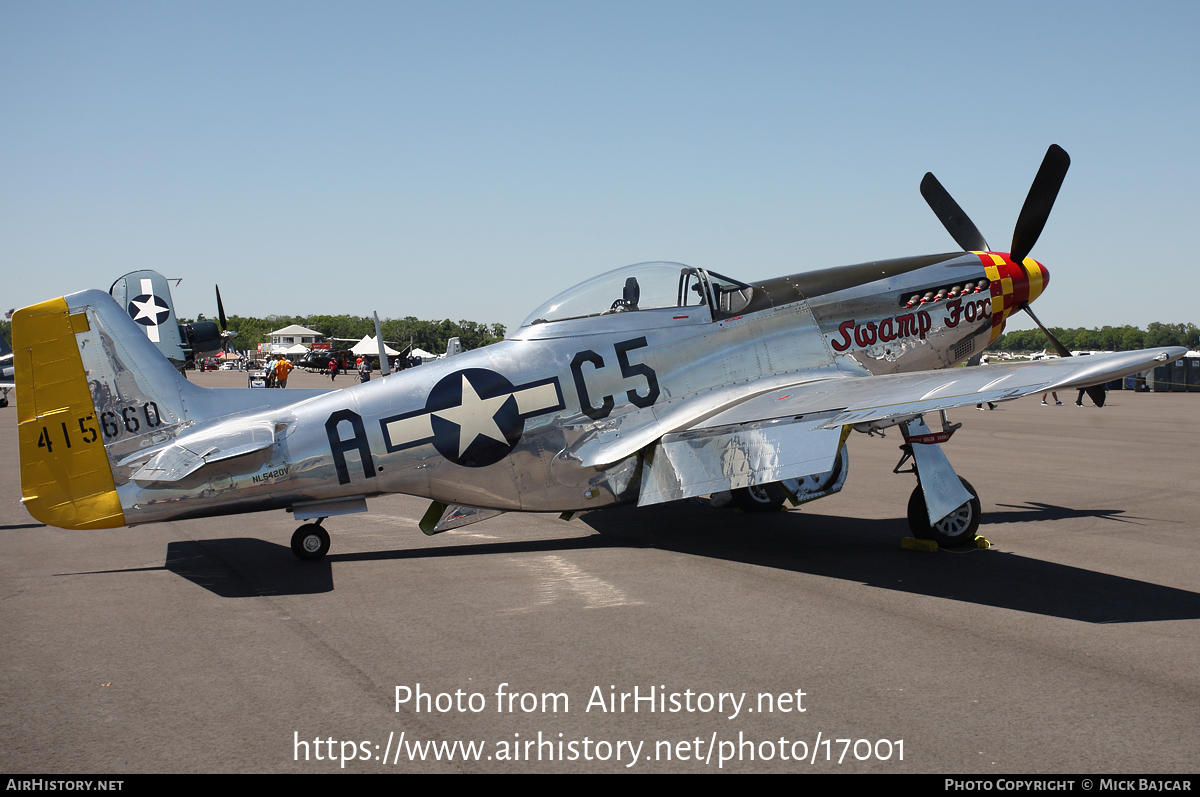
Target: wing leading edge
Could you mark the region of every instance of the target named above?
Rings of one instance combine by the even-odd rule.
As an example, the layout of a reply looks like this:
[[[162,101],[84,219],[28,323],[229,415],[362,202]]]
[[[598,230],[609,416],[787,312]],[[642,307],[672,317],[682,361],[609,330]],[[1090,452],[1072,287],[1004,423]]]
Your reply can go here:
[[[1084,358],[1068,358],[878,376],[836,378],[774,390],[729,407],[698,424],[703,428],[839,410],[826,424],[826,428],[872,421],[898,420],[909,416],[991,401],[1005,401],[1049,390],[1068,389],[1098,384],[1146,370],[1182,357],[1187,351],[1179,346],[1157,349],[1094,355]]]

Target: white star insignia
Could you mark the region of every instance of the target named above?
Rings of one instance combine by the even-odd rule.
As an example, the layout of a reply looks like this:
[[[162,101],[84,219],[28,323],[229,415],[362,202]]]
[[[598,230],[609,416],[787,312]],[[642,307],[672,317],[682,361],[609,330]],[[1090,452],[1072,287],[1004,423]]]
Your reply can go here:
[[[136,299],[131,302],[138,310],[138,313],[132,318],[136,321],[144,318],[149,319],[155,326],[159,323],[158,318],[161,313],[165,312],[165,308],[158,306],[156,298],[152,295],[148,301],[137,301]]]
[[[481,399],[465,375],[462,376],[462,400],[459,406],[437,411],[431,414],[460,426],[459,455],[461,457],[478,436],[482,435],[507,445],[508,441],[494,419],[495,415],[512,394],[506,393],[487,399]]]

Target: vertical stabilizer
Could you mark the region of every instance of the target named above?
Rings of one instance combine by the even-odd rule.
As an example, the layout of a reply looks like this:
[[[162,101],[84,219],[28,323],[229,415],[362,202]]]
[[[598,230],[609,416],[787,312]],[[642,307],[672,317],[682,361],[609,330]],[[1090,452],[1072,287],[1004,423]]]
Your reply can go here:
[[[141,328],[148,338],[176,368],[182,368],[187,359],[186,344],[181,335],[179,323],[175,313],[167,279],[157,272],[148,269],[123,275],[114,282],[109,292],[113,298]]]
[[[12,322],[18,389],[19,441],[23,500],[30,514],[45,523],[64,528],[96,528],[120,526],[127,523],[116,491],[142,459],[168,444],[196,422],[189,414],[188,399],[203,408],[208,391],[189,385],[113,296],[91,289],[17,311]]]
[[[49,525],[74,529],[118,527],[125,524],[94,403],[76,339],[92,329],[86,312],[71,312],[63,297],[19,310],[12,319],[16,371],[18,424],[23,503],[33,517]]]

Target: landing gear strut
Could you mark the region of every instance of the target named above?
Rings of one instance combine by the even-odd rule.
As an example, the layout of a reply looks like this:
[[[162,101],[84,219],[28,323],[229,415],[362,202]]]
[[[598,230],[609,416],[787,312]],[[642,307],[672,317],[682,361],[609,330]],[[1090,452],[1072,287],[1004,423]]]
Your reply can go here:
[[[291,541],[291,548],[293,552],[300,560],[313,561],[321,559],[326,555],[330,547],[330,538],[319,522],[301,525],[293,535]]]
[[[916,538],[935,541],[940,547],[958,547],[973,544],[981,520],[981,505],[977,493],[970,483],[956,474],[940,447],[960,425],[951,425],[942,411],[942,432],[932,433],[920,416],[902,425],[906,442],[901,448],[904,453],[894,472],[909,472],[917,476],[918,484],[909,499],[907,513],[909,527]],[[906,471],[899,470],[911,458],[913,467]]]

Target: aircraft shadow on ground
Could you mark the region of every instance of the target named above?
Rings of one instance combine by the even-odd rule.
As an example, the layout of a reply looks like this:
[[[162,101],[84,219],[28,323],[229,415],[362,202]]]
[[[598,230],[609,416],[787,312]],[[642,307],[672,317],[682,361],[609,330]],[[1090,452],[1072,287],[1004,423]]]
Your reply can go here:
[[[252,538],[231,538],[169,543],[164,568],[221,597],[240,598],[270,595],[295,595],[328,592],[334,589],[331,567],[333,563],[529,553],[605,547],[611,547],[612,541],[593,536],[584,538],[505,542],[363,553],[331,554],[319,562],[300,562],[288,547]]]
[[[694,500],[641,509],[622,507],[584,515],[581,521],[600,534],[596,536],[464,544],[361,553],[331,554],[319,562],[299,562],[287,547],[252,538],[228,538],[169,543],[164,568],[223,598],[323,593],[333,590],[332,563],[556,552],[613,547],[654,548],[857,582],[875,587],[1093,623],[1141,622],[1200,618],[1200,594],[1179,589],[992,550],[972,550],[934,555],[900,549],[899,539],[908,533],[903,520],[874,520],[796,512],[749,516],[707,507],[706,502]],[[989,513],[984,531],[1004,523],[1091,517],[1126,523],[1140,522],[1118,510],[1078,510],[1041,503]]]
[[[519,541],[347,554],[331,554],[318,562],[302,562],[295,557],[289,547],[253,538],[226,538],[168,543],[164,566],[65,573],[59,575],[109,575],[148,572],[169,571],[220,597],[229,598],[244,598],[274,595],[297,595],[325,593],[334,589],[331,567],[333,563],[529,553],[613,547],[615,541],[601,536],[547,540]]]
[[[623,507],[587,515],[582,520],[599,532],[627,543],[859,582],[875,587],[1093,623],[1141,622],[1200,618],[1200,594],[1184,590],[1025,557],[997,550],[964,550],[934,554],[901,549],[899,539],[909,534],[905,520],[874,520],[796,512],[747,516],[680,501],[673,505],[637,510]],[[999,524],[1093,517],[1124,523],[1139,523],[1142,519],[1123,515],[1122,510],[1080,510],[1044,504],[1032,504],[986,515],[980,534],[996,533]]]

